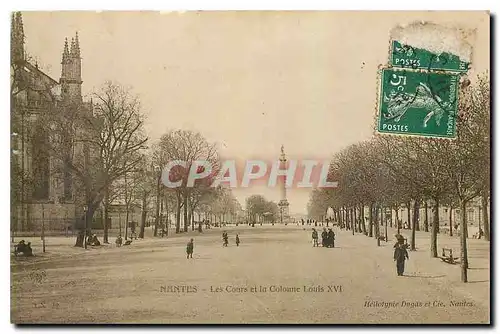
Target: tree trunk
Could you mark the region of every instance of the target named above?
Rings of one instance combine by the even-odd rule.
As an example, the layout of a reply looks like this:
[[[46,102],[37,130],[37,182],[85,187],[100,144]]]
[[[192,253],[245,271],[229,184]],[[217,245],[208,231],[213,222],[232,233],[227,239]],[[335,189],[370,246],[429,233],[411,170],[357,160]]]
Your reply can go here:
[[[343,208],[344,212],[346,224],[346,230],[350,230],[350,220],[349,209],[346,207]]]
[[[406,203],[407,207],[407,221],[408,227],[412,226],[411,223],[411,201],[409,201]]]
[[[390,226],[392,229],[393,225],[393,220],[392,211],[392,207],[390,207],[391,209],[391,215],[389,223],[390,223]]]
[[[177,194],[177,200],[176,217],[176,234],[179,233],[180,233],[180,222],[181,208],[182,204],[180,200],[180,194]]]
[[[413,218],[414,222],[415,220],[416,231],[420,231],[420,221],[419,223],[420,217],[420,200],[416,199],[414,203]]]
[[[184,228],[184,232],[188,232],[189,221],[188,220],[188,197],[186,193],[184,196],[184,202],[183,206],[184,206],[183,210]]]
[[[355,209],[351,208],[350,209],[351,225],[352,235],[356,234],[355,233]]]
[[[449,235],[452,236],[453,236],[453,222],[452,220],[453,208],[451,205],[449,208]]]
[[[80,230],[77,236],[76,242],[75,243],[75,247],[85,247],[86,245],[86,239],[88,235],[91,235],[91,224],[95,210],[96,210],[96,206],[92,205],[92,203],[87,203],[87,212],[83,215],[82,220],[84,225]]]
[[[397,234],[400,234],[400,230],[401,228],[399,221],[399,208],[396,208],[395,215],[397,230]]]
[[[370,203],[369,210],[369,237],[373,237],[373,205],[374,204]]]
[[[366,226],[364,216],[364,205],[363,203],[360,207],[360,220],[361,230],[364,235],[366,235]]]
[[[159,181],[160,179],[157,180],[156,199],[156,213],[154,229],[153,236],[156,237],[157,237],[158,230],[158,226],[160,222],[160,185]]]
[[[147,202],[147,198],[146,194],[144,194],[142,200],[141,222],[140,226],[139,237],[139,238],[143,239],[144,238],[145,228],[146,218],[147,214],[146,207]]]
[[[424,203],[425,210],[424,221],[424,230],[425,232],[429,232],[428,226],[429,228],[428,219],[428,206],[427,199]]]
[[[437,245],[437,235],[439,231],[439,199],[435,198],[434,198],[433,219],[431,231],[431,256],[436,258],[437,256],[438,258]]]
[[[484,195],[482,195],[481,202],[481,207],[483,219],[484,237],[485,241],[490,241],[490,224],[489,220],[488,203],[488,196]]]
[[[192,209],[189,212],[189,216],[188,218],[191,223],[191,226],[193,232],[195,229],[195,225],[194,212]]]
[[[126,214],[125,231],[125,240],[127,240],[128,234],[129,215],[129,204],[127,204],[126,207]]]
[[[103,243],[107,244],[109,243],[108,236],[108,229],[109,209],[109,189],[106,189],[106,190],[104,198],[103,212],[104,216],[103,221],[104,219],[103,234]]]
[[[375,227],[375,234],[377,246],[380,246],[380,228],[379,217],[378,212],[379,214],[379,209],[378,205],[376,206],[375,207],[375,223],[374,221]]]
[[[411,228],[412,228],[411,239],[411,250],[414,251],[416,250],[416,230],[417,220],[415,216],[416,216],[416,212],[414,211],[414,218],[413,217]],[[416,201],[414,206],[414,210],[417,206],[417,201]],[[408,209],[408,212],[410,212],[410,209]]]
[[[75,243],[74,247],[84,247],[84,238],[85,233],[83,229],[80,229],[77,235],[76,243]]]
[[[354,235],[354,232],[358,232],[358,223],[357,210],[356,206],[354,206],[353,211],[353,222],[354,226],[353,231],[354,231],[353,233]]]
[[[461,217],[461,230],[460,235],[461,253],[460,257],[461,271],[461,282],[468,282],[467,273],[468,266],[467,245],[467,230],[466,207],[466,203],[465,199],[460,201]]]
[[[387,218],[385,214],[386,212],[384,207],[382,210],[382,219],[384,223],[385,231],[385,241],[387,244],[388,240],[388,222]],[[391,222],[392,225],[392,219],[393,218],[389,219]]]

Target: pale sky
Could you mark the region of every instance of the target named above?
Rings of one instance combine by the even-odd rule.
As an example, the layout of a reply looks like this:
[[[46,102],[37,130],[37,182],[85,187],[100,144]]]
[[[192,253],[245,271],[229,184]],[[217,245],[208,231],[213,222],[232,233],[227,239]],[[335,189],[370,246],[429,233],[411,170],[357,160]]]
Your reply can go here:
[[[228,159],[278,159],[282,143],[288,155],[298,160],[310,158],[327,159],[335,152],[350,144],[372,137],[377,95],[377,68],[388,63],[390,30],[397,25],[423,20],[445,25],[475,30],[472,72],[481,72],[489,68],[489,16],[484,12],[365,12],[193,12],[162,14],[155,12],[23,12],[27,52],[34,56],[44,71],[59,80],[64,37],[72,38],[78,30],[82,59],[83,93],[88,94],[108,79],[132,88],[139,97],[146,115],[148,136],[154,141],[169,129],[181,128],[199,131],[210,141],[219,143],[220,153]],[[305,213],[310,189],[289,189],[288,196],[291,213]],[[233,191],[242,204],[249,194],[260,193],[274,201],[279,201],[279,189],[257,186],[249,189],[238,189]]]

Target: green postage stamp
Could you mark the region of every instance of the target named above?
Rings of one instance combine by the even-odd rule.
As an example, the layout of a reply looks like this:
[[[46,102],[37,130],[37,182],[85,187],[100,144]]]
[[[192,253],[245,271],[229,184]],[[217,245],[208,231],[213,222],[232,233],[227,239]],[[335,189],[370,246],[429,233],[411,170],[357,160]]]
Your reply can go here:
[[[418,69],[435,70],[462,72],[467,72],[470,63],[468,63],[460,59],[459,56],[446,52],[434,53],[424,49],[418,48],[408,45],[406,45],[394,40],[392,41],[390,62],[393,67]]]
[[[382,69],[379,98],[377,131],[381,133],[385,133],[448,138],[456,138],[456,120],[458,101],[458,74],[447,73],[423,72],[389,69]]]

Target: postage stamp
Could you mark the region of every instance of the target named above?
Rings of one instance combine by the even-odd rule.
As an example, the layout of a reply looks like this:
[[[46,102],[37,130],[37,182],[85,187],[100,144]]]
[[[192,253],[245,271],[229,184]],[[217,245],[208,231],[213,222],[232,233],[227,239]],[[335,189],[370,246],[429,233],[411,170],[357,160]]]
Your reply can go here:
[[[393,67],[418,69],[437,70],[457,72],[467,72],[469,65],[469,63],[459,58],[459,56],[447,52],[435,53],[424,49],[418,48],[393,40],[391,44],[391,52],[390,63]]]
[[[378,113],[378,132],[384,133],[425,136],[429,137],[456,138],[456,126],[458,83],[459,78],[458,74],[448,73],[424,72],[389,69],[382,69]]]

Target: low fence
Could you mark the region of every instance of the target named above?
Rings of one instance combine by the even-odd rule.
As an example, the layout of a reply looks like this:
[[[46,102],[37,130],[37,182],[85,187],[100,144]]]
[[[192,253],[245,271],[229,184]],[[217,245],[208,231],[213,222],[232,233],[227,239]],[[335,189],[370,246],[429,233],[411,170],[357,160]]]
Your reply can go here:
[[[81,219],[51,218],[46,218],[44,219],[30,219],[24,224],[18,224],[24,228],[15,228],[11,232],[15,236],[37,236],[41,235],[43,229],[46,236],[55,235],[64,235],[68,236],[77,234],[78,230],[84,227],[84,223]],[[103,230],[103,227],[101,219],[94,219],[90,227],[93,230]]]

